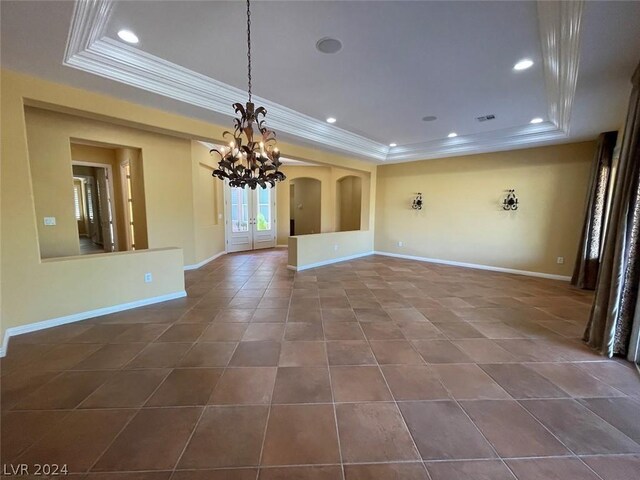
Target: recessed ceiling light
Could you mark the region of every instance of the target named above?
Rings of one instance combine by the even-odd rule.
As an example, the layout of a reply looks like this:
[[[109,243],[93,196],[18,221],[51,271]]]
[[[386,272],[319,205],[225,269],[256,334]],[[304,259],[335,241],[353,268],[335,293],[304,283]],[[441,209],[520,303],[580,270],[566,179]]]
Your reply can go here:
[[[457,133],[453,132],[452,132],[448,134],[448,138],[453,138],[458,136]]]
[[[326,122],[332,124],[336,122],[337,121],[336,118],[330,117],[329,116],[326,120]]]
[[[434,121],[438,118],[436,116],[432,116],[426,116],[421,119],[426,122]]]
[[[117,34],[120,39],[128,43],[132,44],[136,44],[140,41],[139,40],[136,34],[129,30],[123,29],[117,32]]]
[[[340,40],[333,38],[329,37],[325,37],[317,41],[316,45],[316,49],[322,53],[327,54],[333,54],[339,52],[342,48],[342,44]]]
[[[518,71],[525,70],[531,67],[534,63],[532,60],[528,59],[522,59],[514,65],[513,69]]]
[[[535,118],[534,118],[529,122],[532,124],[538,124],[543,122],[544,121],[543,118],[537,117]]]
[[[398,145],[395,143],[391,143],[390,142],[389,147],[395,147]]]

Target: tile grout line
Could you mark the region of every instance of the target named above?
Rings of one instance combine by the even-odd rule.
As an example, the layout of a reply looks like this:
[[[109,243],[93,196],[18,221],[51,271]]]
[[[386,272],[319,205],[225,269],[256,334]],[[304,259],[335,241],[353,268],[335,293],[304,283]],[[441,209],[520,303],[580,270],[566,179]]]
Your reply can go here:
[[[321,308],[321,327],[323,332],[325,356],[327,363],[327,373],[329,380],[329,384],[331,395],[331,400],[337,439],[337,446],[339,455],[341,475],[342,480],[345,480],[345,473],[344,462],[340,438],[340,432],[337,417],[337,410],[330,367],[328,353],[326,337],[324,327],[324,321]]]
[[[396,411],[400,417],[403,425],[412,443],[414,449],[417,455],[416,461],[422,465],[423,469],[426,474],[428,479],[432,478],[426,466],[420,450],[418,449],[416,441],[409,427],[390,387],[379,362],[371,345],[370,341],[361,325],[360,321],[357,322],[376,361],[376,365],[380,374],[393,401]],[[424,363],[424,360],[413,347],[410,342],[408,342],[411,346],[412,349]]]
[[[436,371],[435,373],[438,378],[438,380],[442,386],[451,398],[451,399],[468,419],[489,446],[499,460],[508,469],[515,479],[518,477],[515,474],[498,453],[495,447],[488,439],[464,409],[458,400],[451,391],[440,378]],[[420,357],[427,367],[431,368],[431,365],[419,353],[411,342],[409,342],[412,348]],[[425,468],[428,471],[424,458],[422,461]],[[509,395],[508,392],[504,391]]]
[[[525,404],[522,404],[523,400],[515,400],[518,404],[522,408],[545,430],[554,438],[565,448],[571,453],[574,458],[575,458],[591,471],[599,478],[603,480],[602,477],[583,461],[579,454],[578,454],[572,449],[564,442],[549,428],[528,409],[527,409]],[[574,402],[576,401],[572,399]]]
[[[270,417],[271,412],[273,403],[273,396],[277,379],[277,374],[279,362],[279,357],[281,354],[281,350],[282,342],[284,338],[286,327],[283,330],[281,339],[278,359],[276,367],[276,374],[271,391],[265,424],[262,439],[260,450],[256,467],[256,480],[258,480],[262,466],[263,455],[267,436]],[[291,304],[291,296],[289,301]],[[288,311],[287,313],[287,319],[288,317]],[[272,279],[269,284],[273,281]]]
[[[141,405],[137,410],[125,424],[121,430],[115,435],[109,444],[96,459],[86,472],[91,472],[108,451],[113,445],[117,439],[129,425],[138,414],[142,411],[146,404],[161,387],[172,373],[175,369],[175,367],[167,368],[168,372],[158,384],[154,390],[149,394]],[[125,371],[127,366],[128,366],[146,349],[144,349],[122,366],[118,371]],[[175,324],[175,321],[165,329],[147,345],[151,345]],[[84,400],[81,404],[76,407],[77,408],[93,394],[99,389],[96,389],[88,396]],[[176,363],[179,363],[186,354],[185,352]]]
[[[222,379],[234,354],[240,342],[237,342],[222,372],[212,387],[206,404],[202,405],[202,410],[196,421],[192,430],[183,447],[181,452],[177,458],[171,473],[170,478],[174,476],[177,468],[193,437],[209,405],[209,402],[218,384]],[[197,343],[197,339],[193,344],[191,349],[190,349],[181,357],[180,361],[185,358],[188,353],[193,349]],[[202,337],[207,328],[206,327],[198,338],[198,340]]]
[[[176,365],[178,365],[187,354],[193,348],[197,342],[197,340],[195,341],[190,349],[183,353],[173,367],[168,368],[169,372],[158,385],[151,394],[147,397],[142,405],[136,412],[115,436],[107,447],[100,455],[87,471],[87,472],[91,472],[94,467],[98,464],[100,460],[112,446],[125,429],[142,410],[146,404],[161,387],[169,376],[176,370]],[[205,406],[201,406],[202,410],[194,425],[193,429],[184,446],[172,470],[172,476],[190,441],[195,432],[198,425],[206,409],[206,404]],[[166,328],[160,335],[156,336],[154,340],[148,343],[151,345],[167,331],[178,322],[176,321]],[[137,356],[136,356],[120,368],[120,370],[124,370]],[[198,340],[204,334],[205,328],[198,337]],[[191,308],[194,308],[203,299],[201,299]],[[164,408],[171,408],[176,406],[170,406]],[[222,374],[216,382],[216,384],[222,376]],[[215,384],[211,390],[215,389]]]

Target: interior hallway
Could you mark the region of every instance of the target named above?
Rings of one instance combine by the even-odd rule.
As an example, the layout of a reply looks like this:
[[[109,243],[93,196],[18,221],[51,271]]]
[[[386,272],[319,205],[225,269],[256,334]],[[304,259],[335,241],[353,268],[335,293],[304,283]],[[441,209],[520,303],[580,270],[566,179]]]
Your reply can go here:
[[[562,282],[373,256],[294,274],[286,268],[286,249],[228,255],[186,275],[188,298],[132,310],[12,338],[7,357],[2,359],[2,463],[67,463],[71,472],[148,472],[137,479],[388,479],[463,480],[478,474],[493,480],[632,480],[640,469],[640,385],[631,363],[605,359],[588,350],[580,340],[590,308],[591,296]]]

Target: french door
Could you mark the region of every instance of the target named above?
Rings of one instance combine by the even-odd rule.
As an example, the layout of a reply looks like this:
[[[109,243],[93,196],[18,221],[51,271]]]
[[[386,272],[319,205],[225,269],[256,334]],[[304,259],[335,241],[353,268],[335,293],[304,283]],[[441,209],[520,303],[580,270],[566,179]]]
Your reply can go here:
[[[225,183],[226,251],[230,253],[234,252],[276,247],[276,227],[275,223],[276,203],[275,190],[270,187],[264,188],[258,187],[254,190],[247,188],[230,187]]]

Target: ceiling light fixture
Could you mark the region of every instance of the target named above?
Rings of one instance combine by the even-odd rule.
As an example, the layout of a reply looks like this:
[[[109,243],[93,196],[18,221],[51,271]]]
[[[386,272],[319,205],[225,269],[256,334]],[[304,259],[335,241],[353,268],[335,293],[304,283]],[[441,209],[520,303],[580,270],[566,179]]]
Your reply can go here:
[[[525,70],[531,67],[534,63],[532,60],[528,59],[522,59],[514,65],[513,69],[517,71],[520,71]]]
[[[228,179],[231,187],[243,188],[247,186],[254,190],[258,185],[265,189],[269,184],[272,188],[278,182],[286,179],[285,175],[278,170],[281,165],[280,158],[280,153],[276,145],[276,134],[265,126],[266,109],[262,107],[255,108],[252,102],[251,63],[251,23],[250,0],[247,0],[247,50],[248,72],[248,100],[245,107],[240,103],[232,104],[236,114],[240,114],[240,118],[234,119],[234,132],[223,132],[224,137],[230,136],[234,139],[229,142],[229,148],[212,149],[211,153],[216,152],[220,157],[218,168],[213,171],[212,175],[222,180]],[[259,140],[254,139],[254,123],[260,135]],[[243,133],[247,143],[243,145]]]
[[[534,118],[529,122],[532,124],[538,124],[543,122],[544,121],[543,118],[537,117],[535,118]]]
[[[453,138],[458,136],[458,134],[454,132],[452,132],[447,135],[448,138]]]
[[[320,52],[326,54],[333,54],[339,52],[342,48],[342,43],[337,39],[329,37],[325,37],[321,39],[316,43],[316,49]]]
[[[332,124],[337,122],[336,118],[330,117],[329,116],[326,120],[326,122]]]
[[[131,44],[135,44],[139,43],[139,39],[137,35],[131,31],[126,29],[122,29],[117,32],[118,37],[122,40],[126,42]]]
[[[393,147],[392,148],[397,146],[397,144],[395,143],[391,143],[390,142],[389,147]]]

